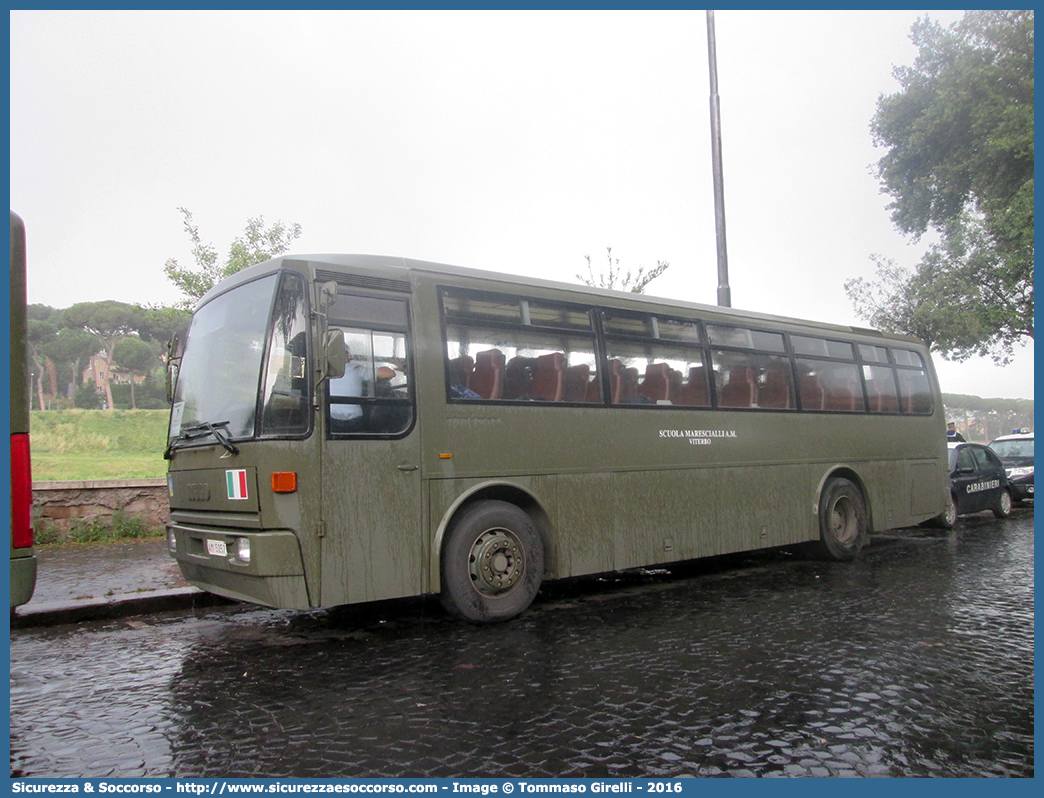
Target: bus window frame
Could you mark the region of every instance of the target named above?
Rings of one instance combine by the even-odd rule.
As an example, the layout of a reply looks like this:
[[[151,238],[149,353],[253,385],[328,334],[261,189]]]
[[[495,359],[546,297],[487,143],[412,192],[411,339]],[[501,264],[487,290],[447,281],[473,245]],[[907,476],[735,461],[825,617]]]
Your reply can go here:
[[[321,388],[326,441],[360,440],[398,440],[409,436],[417,426],[418,418],[417,388],[415,373],[415,350],[413,336],[412,304],[410,295],[368,290],[355,286],[338,284],[338,297],[349,296],[398,302],[403,304],[405,324],[382,323],[378,321],[345,318],[335,315],[336,302],[326,309],[326,331],[335,329],[348,330],[365,330],[372,334],[378,332],[400,334],[404,337],[406,363],[407,397],[401,400],[388,397],[358,397],[352,401],[335,403],[357,405],[362,408],[385,407],[409,407],[410,421],[401,432],[390,433],[367,430],[334,432],[331,411],[332,406],[330,389],[331,379],[324,380]]]
[[[608,378],[602,366],[605,362],[604,353],[601,349],[602,339],[597,328],[597,307],[590,304],[542,298],[534,295],[512,294],[440,284],[436,287],[439,305],[441,346],[445,384],[445,399],[448,404],[469,406],[478,404],[502,406],[509,405],[522,406],[599,407],[608,403],[607,386]],[[454,396],[449,353],[449,331],[451,327],[510,332],[529,332],[538,337],[551,337],[557,334],[564,340],[571,338],[588,340],[591,344],[590,351],[594,359],[595,381],[599,386],[600,400],[596,402],[552,401],[535,401],[531,399],[499,399],[473,398]],[[493,302],[514,298],[520,307],[519,322],[478,317],[452,316],[448,314],[445,300],[449,294]],[[523,302],[527,308],[532,303],[556,307],[586,316],[588,328],[553,327],[542,324],[525,324],[522,308]]]
[[[256,400],[255,430],[252,438],[243,440],[305,440],[313,434],[315,422],[311,406],[315,388],[314,367],[315,352],[311,327],[312,309],[308,282],[300,272],[290,269],[279,269],[278,279],[270,306]],[[303,332],[305,336],[305,353],[303,357],[306,384],[303,393],[305,422],[303,431],[299,433],[265,433],[265,406],[269,391],[268,387],[269,373],[276,326],[276,304],[289,280],[296,280],[302,298]]]

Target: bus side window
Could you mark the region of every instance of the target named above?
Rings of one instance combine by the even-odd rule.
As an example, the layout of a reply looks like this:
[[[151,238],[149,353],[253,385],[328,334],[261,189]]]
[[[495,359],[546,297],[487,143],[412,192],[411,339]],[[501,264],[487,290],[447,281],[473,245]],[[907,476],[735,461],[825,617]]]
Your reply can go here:
[[[574,403],[600,402],[600,395],[595,341],[589,313],[586,307],[521,297],[447,288],[443,293],[443,312],[445,320],[445,354],[448,400]],[[465,381],[461,365],[474,360],[470,378]]]
[[[901,368],[897,369],[901,402],[901,412],[908,414],[926,415],[931,414],[933,405],[930,386],[926,373],[921,369],[915,370]]]
[[[892,367],[864,365],[863,372],[870,405],[869,410],[873,413],[898,413],[898,399],[895,382],[895,373]]]
[[[310,383],[307,368],[307,332],[308,321],[304,297],[304,284],[298,275],[287,273],[282,278],[277,296],[276,321],[272,326],[264,378],[263,411],[261,419],[261,434],[278,436],[307,434],[311,422],[310,401]]]

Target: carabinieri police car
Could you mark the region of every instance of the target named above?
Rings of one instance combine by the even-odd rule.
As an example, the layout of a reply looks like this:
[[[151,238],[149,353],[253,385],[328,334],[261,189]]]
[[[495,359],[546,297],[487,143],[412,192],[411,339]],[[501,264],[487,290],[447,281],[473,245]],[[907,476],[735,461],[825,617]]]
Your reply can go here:
[[[950,476],[951,504],[945,513],[936,520],[941,527],[952,528],[958,516],[989,510],[1000,519],[1011,514],[1013,498],[1004,465],[994,451],[985,445],[966,442],[948,443]]]
[[[990,443],[990,447],[1000,458],[1005,467],[1011,493],[1015,501],[1034,500],[1034,434],[1026,429],[1016,430],[1012,435],[999,437]]]

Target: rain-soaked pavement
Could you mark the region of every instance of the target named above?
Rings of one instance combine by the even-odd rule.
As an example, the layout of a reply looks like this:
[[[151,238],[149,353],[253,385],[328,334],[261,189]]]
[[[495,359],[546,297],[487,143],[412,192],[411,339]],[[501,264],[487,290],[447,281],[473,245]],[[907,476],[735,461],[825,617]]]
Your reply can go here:
[[[1021,776],[1033,776],[1033,510],[1019,508],[1009,520],[968,517],[949,535],[918,529],[878,538],[855,565],[815,562],[781,551],[704,562],[665,573],[634,574],[545,587],[533,608],[515,622],[479,628],[448,620],[432,599],[300,614],[238,607],[12,632],[11,647],[11,769],[14,776],[334,777]]]

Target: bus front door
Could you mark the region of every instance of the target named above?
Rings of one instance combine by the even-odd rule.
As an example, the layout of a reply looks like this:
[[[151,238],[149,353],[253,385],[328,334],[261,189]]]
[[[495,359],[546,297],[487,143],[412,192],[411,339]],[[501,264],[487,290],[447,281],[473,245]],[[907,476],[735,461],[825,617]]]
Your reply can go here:
[[[328,606],[416,595],[423,591],[423,576],[426,572],[421,535],[421,493],[419,435],[415,428],[408,436],[393,440],[363,439],[326,439],[322,468],[323,500],[321,605]]]
[[[333,324],[344,333],[346,363],[343,375],[330,379],[326,386],[325,428],[321,461],[323,501],[321,605],[328,606],[421,594],[426,567],[421,536],[421,485],[419,432],[414,422],[415,408],[409,354],[406,301],[341,294],[330,312]]]

